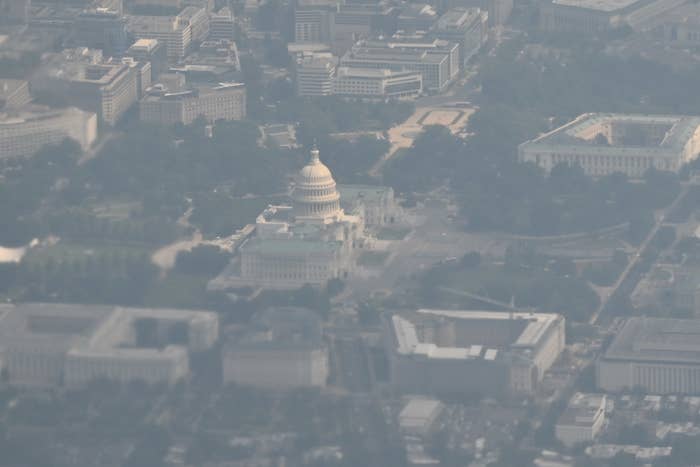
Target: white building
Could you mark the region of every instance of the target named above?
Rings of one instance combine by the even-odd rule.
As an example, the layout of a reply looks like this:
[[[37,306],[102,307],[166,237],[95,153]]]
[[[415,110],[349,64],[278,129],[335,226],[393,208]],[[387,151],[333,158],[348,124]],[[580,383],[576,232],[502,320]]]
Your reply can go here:
[[[648,393],[659,394],[700,394],[700,320],[682,320],[655,318],[630,318],[624,324],[611,343],[603,356],[597,363],[597,382],[600,389],[610,393],[640,388]]]
[[[520,145],[518,149],[518,157],[521,162],[532,162],[548,172],[558,164],[580,165],[588,176],[604,176],[619,172],[633,178],[640,178],[650,168],[676,172],[686,163],[695,159],[700,151],[700,117],[622,114],[584,114],[568,124]]]
[[[27,303],[15,306],[7,305],[0,307],[0,352],[11,384],[23,386],[79,386],[96,379],[104,378],[122,382],[141,380],[151,383],[161,382],[170,383],[189,375],[188,351],[204,350],[214,345],[218,338],[218,319],[216,313],[201,311],[161,309],[136,309],[107,306]],[[156,337],[163,346],[148,348],[139,346],[136,327],[139,320],[151,320],[155,325]],[[173,326],[185,327],[185,342],[170,345],[168,335]]]
[[[272,310],[268,310],[255,316],[250,327],[243,335],[235,337],[225,346],[223,357],[223,382],[255,386],[273,389],[286,389],[302,387],[324,387],[329,373],[328,352],[323,342],[319,317],[311,311],[297,308],[283,308]]]
[[[313,53],[303,55],[297,60],[296,67],[297,95],[302,96],[325,96],[334,94],[334,82],[336,73],[337,59],[331,53]]]
[[[97,138],[97,117],[95,113],[85,111],[72,107],[64,109],[51,109],[40,107],[30,107],[18,112],[6,113],[0,113],[0,158],[15,157],[26,157],[34,155],[42,146],[50,144],[57,144],[68,138],[75,140],[86,151]]]
[[[419,397],[412,397],[407,402],[402,409],[399,415],[399,427],[404,434],[418,436],[425,436],[431,433],[435,428],[437,422],[444,409],[444,405],[438,400]]]
[[[218,41],[219,40],[226,40],[233,41],[235,38],[235,21],[234,16],[229,7],[223,7],[218,12],[211,14],[209,25],[209,35],[208,40]]]
[[[393,99],[414,98],[422,94],[422,74],[418,72],[402,71],[394,71],[385,69],[338,67],[334,84],[334,93],[343,96],[376,99]]]
[[[130,33],[138,39],[155,39],[165,45],[168,59],[172,61],[177,61],[182,59],[187,55],[193,40],[193,33],[191,24],[187,21],[177,16],[128,16],[127,27]]]
[[[384,318],[385,338],[388,351],[392,384],[403,392],[421,394],[510,393],[533,394],[545,372],[550,368],[565,346],[565,320],[561,315],[545,313],[432,310],[422,309],[413,312],[396,313]]]
[[[603,429],[605,425],[606,417],[606,396],[601,394],[590,394],[576,393],[571,399],[566,409],[559,419],[555,427],[555,435],[558,440],[562,442],[565,446],[570,447],[583,443],[593,442]]]

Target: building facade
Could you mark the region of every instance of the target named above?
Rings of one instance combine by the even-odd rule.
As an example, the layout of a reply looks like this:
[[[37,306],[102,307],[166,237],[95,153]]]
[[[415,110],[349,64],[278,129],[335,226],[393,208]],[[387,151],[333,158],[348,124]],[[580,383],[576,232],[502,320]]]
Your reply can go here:
[[[296,66],[296,73],[297,95],[302,96],[326,96],[334,94],[334,85],[336,74],[337,59],[329,53],[314,53],[312,54],[306,54],[297,59]]]
[[[418,97],[422,92],[422,74],[418,72],[398,71],[341,67],[337,69],[334,85],[334,94],[342,96],[370,99],[402,99]]]
[[[38,107],[25,109],[21,112],[0,114],[0,158],[17,157],[31,157],[45,145],[61,143],[64,139],[69,138],[75,140],[83,150],[88,150],[97,138],[97,116],[91,112],[86,112],[73,107],[64,109],[52,109]]]
[[[567,407],[555,426],[555,437],[567,447],[573,447],[580,444],[589,443],[595,440],[604,428],[606,421],[606,396],[601,394],[591,394],[575,393],[569,402]]]
[[[467,63],[479,50],[486,42],[488,38],[488,14],[478,8],[454,8],[442,15],[435,25],[431,33],[434,37],[459,44],[460,48],[461,67],[465,67]]]
[[[518,157],[521,162],[532,162],[548,172],[558,164],[580,165],[586,174],[592,176],[604,176],[619,172],[633,178],[641,178],[649,168],[676,172],[686,163],[695,159],[700,151],[700,117],[611,114],[584,114],[573,121],[553,131],[521,144],[518,148]]]

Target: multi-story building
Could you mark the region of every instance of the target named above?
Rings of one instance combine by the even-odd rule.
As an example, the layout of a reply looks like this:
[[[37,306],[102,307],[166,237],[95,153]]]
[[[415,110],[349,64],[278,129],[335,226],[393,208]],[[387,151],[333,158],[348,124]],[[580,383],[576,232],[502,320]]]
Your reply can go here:
[[[375,69],[338,67],[334,82],[334,94],[349,97],[354,97],[370,99],[398,99],[418,97],[422,92],[422,74],[415,71],[395,71],[383,69]]]
[[[233,383],[273,389],[287,389],[305,387],[324,387],[329,373],[329,362],[328,351],[322,339],[320,319],[313,311],[297,308],[269,309],[253,317],[251,325],[241,335],[233,336],[225,346],[223,353],[223,379],[225,383]]]
[[[235,41],[235,21],[234,16],[229,7],[223,7],[218,12],[214,13],[210,16],[209,35],[208,40],[213,41],[218,41],[222,40]]]
[[[434,432],[445,407],[443,403],[438,400],[421,397],[412,397],[406,403],[399,414],[398,419],[398,424],[402,433],[409,436],[417,436],[422,437],[427,436]]]
[[[358,40],[366,39],[375,34],[393,34],[395,30],[396,16],[396,9],[383,3],[347,3],[340,5],[335,15],[333,46],[334,53],[341,55],[351,48]]]
[[[297,94],[300,96],[325,96],[334,94],[334,83],[336,72],[337,58],[329,53],[316,53],[314,54],[305,54],[297,60],[296,67],[296,74]]]
[[[659,394],[700,394],[700,321],[657,318],[635,317],[627,320],[613,339],[602,357],[597,362],[597,382],[600,389],[609,392],[618,392],[638,388],[648,393]]]
[[[533,394],[544,374],[559,356],[565,345],[565,320],[561,315],[544,313],[432,310],[423,309],[413,312],[395,313],[383,319],[392,385],[405,393],[454,395],[472,393],[491,394],[498,393]]]
[[[424,41],[362,41],[357,44],[341,58],[340,65],[345,67],[360,68],[388,69],[395,71],[417,71],[422,74],[423,88],[429,91],[439,92],[444,91],[452,79],[456,77],[460,69],[459,45],[442,40]]]
[[[33,107],[7,113],[0,113],[0,159],[10,157],[28,157],[33,155],[46,144],[57,144],[68,138],[75,140],[85,151],[91,146],[97,137],[97,116],[91,112],[86,112],[76,108],[55,109]]]
[[[28,82],[23,80],[7,79],[0,79],[0,111],[10,109],[18,109],[23,107],[30,103],[32,99],[31,95],[30,95]]]
[[[575,393],[569,402],[567,407],[559,419],[555,427],[555,437],[567,447],[573,447],[577,445],[594,441],[604,428],[606,419],[606,396],[602,394],[591,394]]]
[[[335,0],[299,0],[294,9],[294,32],[295,42],[331,43],[334,38],[335,15],[338,10],[339,2]]]
[[[127,49],[128,43],[126,21],[119,12],[102,9],[98,9],[90,11],[85,11],[80,13],[75,20],[73,31],[73,40],[76,45],[103,50],[106,55],[118,55],[123,53]]]
[[[397,29],[406,32],[413,33],[422,31],[425,32],[432,28],[439,16],[435,10],[431,5],[424,3],[408,3],[403,6],[397,18]]]
[[[193,39],[192,28],[190,23],[176,16],[129,16],[127,25],[129,32],[138,39],[156,39],[165,46],[168,59],[175,62],[184,58],[187,54],[189,50]]]
[[[473,57],[486,42],[488,38],[488,14],[477,8],[454,8],[442,15],[435,25],[431,33],[434,37],[459,44],[460,48],[460,56],[462,67]]]
[[[133,58],[139,62],[149,62],[151,69],[151,76],[153,80],[157,79],[159,75],[167,70],[167,54],[165,46],[155,39],[138,39],[130,46],[125,55]]]
[[[604,176],[618,172],[633,178],[642,177],[649,168],[676,172],[686,163],[695,159],[700,151],[700,117],[652,115],[600,114],[584,114],[568,124],[520,145],[518,149],[518,157],[521,162],[532,162],[548,172],[558,164],[580,165],[588,176]]]
[[[79,386],[96,379],[105,378],[122,382],[141,380],[150,383],[173,383],[189,374],[188,352],[209,349],[218,339],[218,320],[215,313],[202,311],[162,309],[140,309],[93,305],[25,303],[17,306],[7,305],[0,306],[0,350],[10,384],[24,386]],[[154,347],[145,347],[139,340],[138,325],[145,320],[155,323]],[[178,341],[170,342],[177,333],[172,331],[175,327],[184,328]]]
[[[242,77],[238,50],[235,42],[228,40],[208,40],[201,43],[197,51],[191,53],[178,65],[170,68],[170,72],[176,72],[182,74],[191,82],[203,82],[214,83],[240,81]]]
[[[218,120],[242,120],[246,114],[246,93],[245,86],[240,83],[221,83],[213,86],[205,85],[199,85],[180,91],[171,92],[160,86],[154,86],[140,103],[140,120],[163,125],[171,125],[177,123],[188,125],[201,116],[211,123]]]
[[[210,29],[209,16],[206,9],[194,6],[186,6],[177,16],[178,22],[189,24],[191,29],[192,40],[198,42],[205,40],[209,34]]]

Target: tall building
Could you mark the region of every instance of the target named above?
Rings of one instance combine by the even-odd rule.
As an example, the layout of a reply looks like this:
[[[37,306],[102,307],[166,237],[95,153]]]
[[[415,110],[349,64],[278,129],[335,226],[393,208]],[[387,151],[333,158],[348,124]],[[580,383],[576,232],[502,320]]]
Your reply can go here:
[[[190,49],[193,38],[192,27],[190,23],[181,19],[177,16],[129,16],[127,26],[129,31],[136,39],[156,39],[165,46],[168,59],[175,62],[184,58]]]
[[[460,44],[460,56],[462,67],[473,57],[486,42],[488,38],[488,14],[477,8],[454,8],[442,15],[431,32],[434,37],[456,43]]]
[[[138,39],[130,46],[125,55],[133,58],[139,62],[146,62],[150,63],[152,80],[157,79],[159,75],[167,70],[167,55],[166,48],[157,39]]]
[[[320,319],[313,311],[298,308],[267,309],[253,317],[251,325],[241,334],[230,338],[223,351],[223,379],[225,383],[233,383],[279,390],[306,387],[324,387],[329,373],[329,360],[328,351],[322,337]]]
[[[340,67],[337,71],[334,82],[334,93],[341,96],[371,99],[401,99],[418,97],[422,92],[422,74],[415,71],[395,71],[383,69],[371,69]]]
[[[0,79],[0,111],[11,109],[18,109],[23,107],[30,103],[32,99],[29,90],[28,82],[23,80],[7,79]]]
[[[171,125],[177,123],[188,125],[201,116],[209,122],[214,122],[218,120],[242,120],[246,114],[246,90],[244,85],[240,83],[220,83],[212,86],[202,84],[194,86],[184,90],[171,92],[164,88],[155,85],[149,92],[147,96],[140,101],[140,120],[163,125]]]
[[[69,138],[74,139],[85,151],[91,146],[97,137],[97,116],[93,113],[83,111],[73,107],[62,109],[52,109],[37,107],[26,107],[21,110],[4,113],[0,113],[0,159],[10,157],[28,157],[33,155],[45,145],[61,143],[64,139]]]
[[[597,363],[597,381],[599,388],[607,392],[617,392],[639,388],[648,393],[657,394],[700,394],[700,321],[657,318],[628,318]]]
[[[194,6],[186,6],[177,16],[177,18],[180,23],[185,23],[190,25],[192,38],[193,41],[200,42],[205,40],[209,34],[210,29],[209,16],[206,9]]]
[[[695,159],[700,151],[700,117],[661,115],[615,114],[584,114],[568,124],[520,145],[518,149],[519,161],[534,163],[548,172],[558,164],[578,164],[589,176],[604,176],[619,172],[633,178],[642,177],[649,168],[674,172],[680,170],[683,164]]]
[[[384,318],[385,339],[389,358],[392,386],[405,393],[449,395],[474,393],[491,394],[498,393],[533,394],[544,374],[559,356],[565,345],[565,320],[561,315],[544,313],[430,310],[422,309],[414,312],[396,313]]]
[[[212,41],[226,40],[233,41],[235,40],[235,20],[232,11],[227,7],[223,7],[218,12],[214,13],[210,16],[210,26],[208,39]]]
[[[296,74],[297,94],[300,96],[326,96],[334,94],[334,81],[336,73],[337,58],[329,53],[317,53],[305,55],[298,59],[296,65]]]
[[[126,25],[126,21],[119,12],[102,9],[98,9],[93,11],[85,11],[80,13],[75,20],[73,34],[73,40],[76,45],[97,49],[102,49],[105,55],[120,55],[128,48],[128,41]]]
[[[188,352],[208,349],[218,341],[218,319],[216,313],[201,311],[165,309],[143,309],[93,305],[27,303],[15,306],[7,305],[0,306],[0,352],[10,384],[22,386],[81,386],[93,380],[105,378],[121,382],[140,380],[150,383],[172,383],[189,375]],[[154,332],[147,336],[151,342],[141,342],[140,324],[146,321],[155,326],[146,326]]]

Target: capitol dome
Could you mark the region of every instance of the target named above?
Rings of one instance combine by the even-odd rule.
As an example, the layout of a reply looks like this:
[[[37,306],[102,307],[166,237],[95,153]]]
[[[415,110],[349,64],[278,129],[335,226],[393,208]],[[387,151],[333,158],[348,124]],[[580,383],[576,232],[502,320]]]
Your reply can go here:
[[[314,147],[311,151],[310,161],[300,171],[297,175],[292,193],[292,199],[295,217],[325,220],[336,217],[340,214],[340,197],[336,187],[336,183],[329,168],[320,161],[318,149]]]

